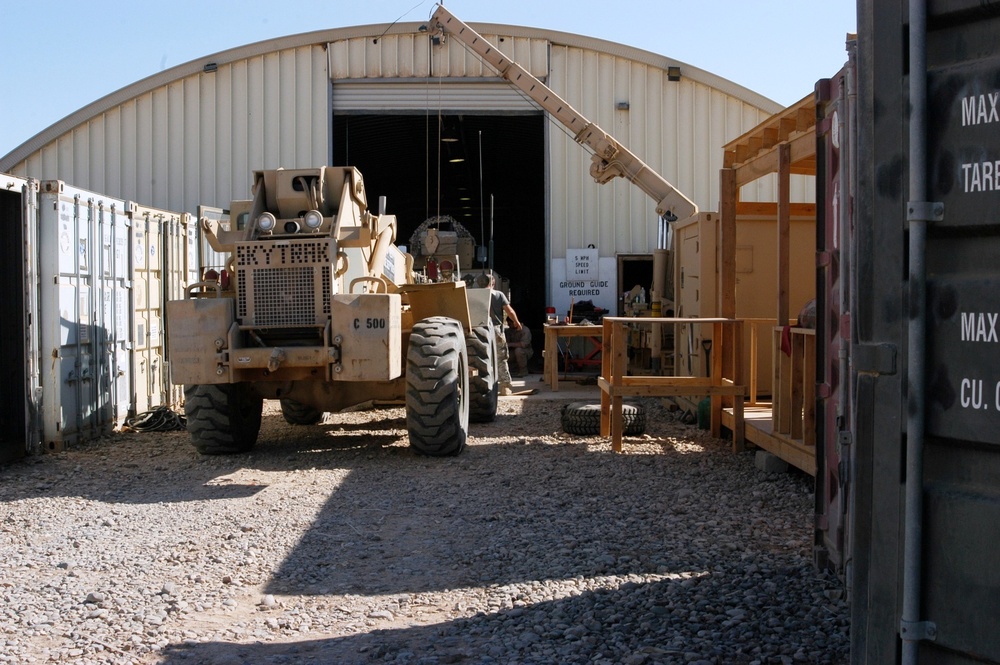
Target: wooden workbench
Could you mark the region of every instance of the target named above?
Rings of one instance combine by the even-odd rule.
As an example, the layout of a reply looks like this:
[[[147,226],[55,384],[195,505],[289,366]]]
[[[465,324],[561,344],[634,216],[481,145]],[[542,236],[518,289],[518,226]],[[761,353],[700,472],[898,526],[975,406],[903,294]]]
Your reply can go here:
[[[613,449],[619,453],[622,449],[623,417],[622,410],[623,396],[707,396],[711,398],[711,428],[713,436],[719,436],[721,432],[723,397],[732,398],[734,415],[733,448],[742,451],[744,444],[744,413],[745,387],[742,380],[742,321],[737,319],[644,317],[639,318],[605,317],[603,321],[603,338],[602,369],[598,384],[602,392],[601,436],[612,438]],[[712,348],[721,350],[712,354],[710,377],[680,376],[629,376],[627,351],[630,326],[647,324],[690,325],[712,325]],[[723,377],[724,356],[728,356],[735,376]],[[723,331],[725,326],[733,327],[732,334],[724,337],[734,341],[725,349]]]
[[[588,337],[600,340],[603,334],[603,325],[557,324],[544,324],[544,351],[543,382],[549,383],[553,391],[558,391],[559,374],[558,369],[558,360],[559,354],[558,341],[559,337]]]

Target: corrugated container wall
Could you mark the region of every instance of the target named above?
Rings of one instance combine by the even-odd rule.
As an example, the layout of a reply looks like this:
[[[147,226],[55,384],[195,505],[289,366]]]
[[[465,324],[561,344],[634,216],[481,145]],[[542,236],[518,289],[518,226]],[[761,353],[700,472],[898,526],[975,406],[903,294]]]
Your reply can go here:
[[[1000,255],[1000,103],[1000,14],[995,3],[955,0],[913,3],[861,0],[858,9],[858,157],[854,276],[857,286],[852,314],[853,425],[850,438],[854,476],[850,578],[852,585],[852,663],[929,663],[949,665],[1000,663],[1000,370],[1000,271],[997,260]]]
[[[76,442],[100,436],[125,421],[131,406],[131,365],[129,245],[130,226],[124,201],[67,186],[59,180],[42,182],[39,203],[40,273],[40,357],[46,358],[41,375],[44,446],[54,452]]]
[[[132,355],[133,387],[133,407],[137,414],[162,406],[177,406],[183,402],[183,388],[172,384],[169,380],[165,337],[169,323],[165,319],[166,301],[185,298],[185,287],[199,280],[198,259],[198,240],[192,215],[160,210],[129,202],[128,209],[133,231],[132,256],[132,277],[134,350]]]
[[[252,169],[307,167],[328,162],[329,146],[328,100],[329,86],[325,45],[309,45],[251,56],[180,78],[123,101],[82,122],[17,165],[15,172],[42,179],[59,179],[90,190],[108,192],[122,199],[143,201],[159,208],[194,211],[200,203],[228,206],[231,199],[248,198]]]

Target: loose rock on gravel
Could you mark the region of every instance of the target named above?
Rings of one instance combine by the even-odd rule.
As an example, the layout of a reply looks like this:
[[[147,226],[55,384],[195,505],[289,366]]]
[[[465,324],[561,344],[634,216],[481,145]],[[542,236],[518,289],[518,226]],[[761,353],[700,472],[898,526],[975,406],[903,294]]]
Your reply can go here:
[[[647,433],[625,439],[624,452],[616,455],[604,438],[563,434],[559,412],[566,400],[502,398],[495,422],[471,425],[468,448],[458,457],[427,458],[408,447],[403,408],[387,407],[328,416],[312,428],[286,425],[276,402],[267,404],[259,444],[248,454],[207,458],[196,453],[184,432],[119,433],[57,453],[32,458],[0,468],[0,663],[466,663],[471,664],[844,663],[848,653],[848,612],[839,579],[812,566],[813,478],[797,472],[766,474],[754,467],[753,452],[739,453],[671,413],[657,400],[646,401]]]

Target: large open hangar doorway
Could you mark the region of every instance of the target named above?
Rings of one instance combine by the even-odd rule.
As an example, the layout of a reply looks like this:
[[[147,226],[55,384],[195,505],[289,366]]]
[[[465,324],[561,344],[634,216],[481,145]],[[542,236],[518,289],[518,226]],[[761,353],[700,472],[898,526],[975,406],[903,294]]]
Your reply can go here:
[[[490,245],[490,206],[492,201],[494,269],[510,280],[512,303],[524,322],[540,332],[545,307],[547,276],[546,245],[545,116],[539,112],[494,115],[419,113],[374,114],[361,111],[333,112],[332,163],[356,166],[364,176],[370,205],[376,206],[378,196],[387,196],[387,212],[397,216],[399,228],[398,244],[407,244],[415,229],[430,216],[450,215],[474,235],[477,244]],[[476,262],[474,269],[487,266]]]

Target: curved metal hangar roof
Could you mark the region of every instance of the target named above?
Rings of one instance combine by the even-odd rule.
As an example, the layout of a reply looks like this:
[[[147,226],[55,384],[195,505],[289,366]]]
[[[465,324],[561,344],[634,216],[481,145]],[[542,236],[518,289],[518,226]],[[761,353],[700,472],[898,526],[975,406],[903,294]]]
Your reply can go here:
[[[42,179],[62,179],[76,186],[173,210],[195,211],[199,204],[223,205],[248,195],[250,171],[261,168],[313,166],[360,154],[365,148],[346,129],[337,135],[331,117],[340,117],[349,129],[351,116],[425,115],[437,126],[437,115],[476,116],[540,115],[540,111],[506,84],[455,39],[433,47],[418,23],[348,27],[293,35],[224,51],[166,70],[106,96],[59,121],[0,159],[0,171]],[[704,208],[714,207],[722,146],[782,107],[735,83],[682,62],[628,46],[562,32],[507,25],[475,23],[474,27],[582,112],[618,138]],[[547,125],[540,154],[545,161],[552,216],[562,199],[583,198],[561,213],[571,217],[608,204],[586,173],[590,157],[556,125]],[[523,156],[510,149],[494,160],[511,160],[505,171],[512,173]],[[421,151],[419,180],[436,158],[425,146]],[[388,123],[385,132],[369,131],[365,137],[413,132]],[[517,133],[504,139],[516,147],[521,130],[503,125],[498,131]],[[649,207],[639,192],[626,193],[633,206]]]

